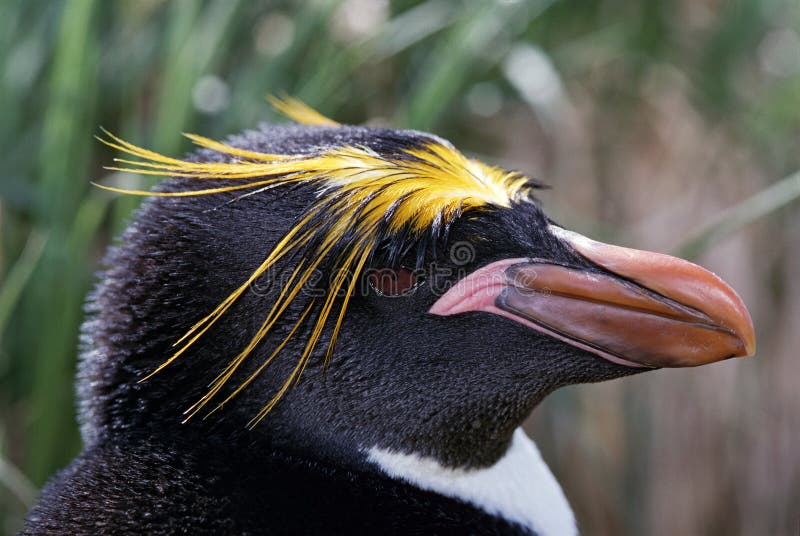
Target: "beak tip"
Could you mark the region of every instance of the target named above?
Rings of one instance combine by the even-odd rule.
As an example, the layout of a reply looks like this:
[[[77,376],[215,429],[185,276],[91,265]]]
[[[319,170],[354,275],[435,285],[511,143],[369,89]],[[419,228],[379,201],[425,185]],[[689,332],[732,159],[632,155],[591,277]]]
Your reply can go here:
[[[756,353],[756,338],[754,326],[750,315],[742,302],[741,305],[741,309],[743,312],[741,316],[741,323],[734,331],[739,338],[742,344],[742,353],[740,353],[735,357],[754,357]]]
[[[756,341],[754,336],[752,334],[748,337],[743,338],[744,348],[744,353],[741,357],[755,357],[756,353]]]

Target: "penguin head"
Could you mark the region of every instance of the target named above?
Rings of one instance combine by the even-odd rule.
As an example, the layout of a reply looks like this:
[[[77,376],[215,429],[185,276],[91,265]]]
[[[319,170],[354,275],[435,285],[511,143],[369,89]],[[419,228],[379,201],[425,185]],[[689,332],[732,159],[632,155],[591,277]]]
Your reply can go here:
[[[598,243],[566,230],[548,218],[535,197],[536,183],[518,173],[504,171],[465,157],[445,140],[420,132],[338,125],[296,104],[288,115],[312,125],[266,126],[221,142],[191,136],[203,148],[184,161],[149,152],[109,135],[107,143],[140,159],[122,162],[140,172],[171,176],[151,195],[106,261],[109,267],[89,306],[94,313],[84,330],[87,349],[80,372],[84,439],[91,443],[103,435],[127,431],[246,438],[246,443],[303,444],[314,450],[380,447],[430,456],[449,466],[486,466],[501,457],[514,431],[544,396],[562,385],[606,380],[660,367],[691,366],[754,353],[754,335],[749,315],[735,292],[710,272],[680,259]]]

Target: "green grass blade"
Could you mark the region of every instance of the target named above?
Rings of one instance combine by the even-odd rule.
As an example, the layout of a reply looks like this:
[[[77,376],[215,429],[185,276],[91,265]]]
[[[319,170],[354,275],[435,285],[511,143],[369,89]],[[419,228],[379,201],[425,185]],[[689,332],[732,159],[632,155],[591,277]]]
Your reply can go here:
[[[404,11],[385,23],[366,39],[342,50],[334,51],[329,48],[325,58],[316,62],[310,76],[297,91],[296,95],[320,110],[331,111],[333,97],[343,94],[347,84],[353,77],[354,72],[366,64],[375,65],[401,53],[423,40],[436,34],[457,21],[453,7],[444,1],[432,0]]]
[[[423,130],[431,130],[443,111],[455,96],[459,94],[468,83],[482,73],[488,70],[504,56],[506,38],[525,28],[528,24],[517,24],[526,17],[528,23],[542,13],[551,2],[547,0],[530,4],[520,2],[515,4],[501,5],[486,3],[468,3],[450,29],[439,38],[418,73],[414,87],[407,100],[405,116],[397,119],[395,124]]]
[[[6,488],[22,505],[27,510],[33,506],[38,495],[36,487],[27,478],[21,471],[3,456],[0,454],[0,485]]]
[[[91,104],[83,97],[91,82],[89,75],[92,69],[90,63],[96,58],[92,50],[91,27],[95,9],[95,0],[72,0],[65,3],[50,82],[50,92],[41,145],[41,166],[40,173],[44,194],[40,203],[44,218],[60,226],[71,220],[71,216],[80,201],[81,194],[85,189],[82,184],[74,184],[74,172],[84,169],[88,151],[82,142]]]
[[[724,211],[716,218],[704,226],[696,233],[677,247],[675,251],[678,256],[689,258],[695,258],[730,235],[752,223],[775,212],[800,198],[800,170],[756,194],[742,202]]]
[[[217,0],[201,11],[201,2],[186,1],[172,2],[167,59],[163,68],[164,77],[153,136],[155,149],[170,154],[177,154],[184,142],[179,132],[191,129],[192,110],[192,90],[199,76],[212,68],[215,60],[219,60],[225,53],[226,43],[235,34],[228,29],[241,2],[231,0]]]
[[[5,330],[6,325],[32,275],[42,256],[47,240],[46,235],[39,231],[33,231],[29,236],[23,251],[9,271],[0,289],[0,340]]]

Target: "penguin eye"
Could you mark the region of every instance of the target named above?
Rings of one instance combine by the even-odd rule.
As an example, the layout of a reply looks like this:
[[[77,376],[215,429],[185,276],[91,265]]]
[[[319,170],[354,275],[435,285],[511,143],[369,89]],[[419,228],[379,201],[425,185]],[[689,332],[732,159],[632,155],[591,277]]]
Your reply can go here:
[[[385,268],[373,271],[369,274],[368,279],[370,285],[379,295],[387,297],[397,297],[409,294],[420,284],[422,280],[415,273],[408,269],[402,267],[397,269],[393,269]]]

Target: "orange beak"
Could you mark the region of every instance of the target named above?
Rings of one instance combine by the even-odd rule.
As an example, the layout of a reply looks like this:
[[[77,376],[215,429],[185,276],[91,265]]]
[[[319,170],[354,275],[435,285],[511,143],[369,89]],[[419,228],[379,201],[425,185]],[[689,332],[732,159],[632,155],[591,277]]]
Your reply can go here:
[[[746,307],[733,289],[711,272],[690,262],[666,255],[620,247],[597,242],[575,233],[551,226],[551,231],[583,257],[603,270],[588,270],[537,259],[510,259],[496,262],[469,275],[446,293],[431,309],[430,313],[448,315],[475,309],[498,314],[615,362],[630,366],[663,367],[697,366],[733,357],[750,356],[755,353],[755,336],[752,321]]]

